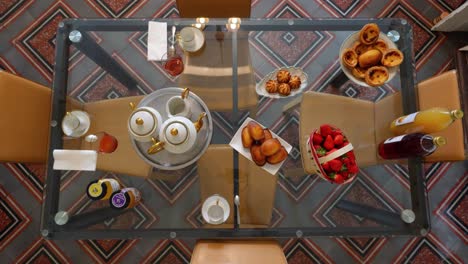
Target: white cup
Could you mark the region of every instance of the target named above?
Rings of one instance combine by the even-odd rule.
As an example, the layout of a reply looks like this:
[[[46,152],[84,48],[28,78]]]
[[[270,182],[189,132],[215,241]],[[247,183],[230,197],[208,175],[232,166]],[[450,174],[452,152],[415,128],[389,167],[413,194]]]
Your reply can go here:
[[[209,222],[214,223],[219,223],[223,221],[224,215],[224,211],[223,207],[217,204],[214,204],[210,206],[207,211],[207,214],[210,220]]]
[[[181,43],[184,49],[186,49],[190,50],[194,48],[196,43],[195,42],[195,35],[193,27],[184,27],[180,32],[180,41],[183,43]]]

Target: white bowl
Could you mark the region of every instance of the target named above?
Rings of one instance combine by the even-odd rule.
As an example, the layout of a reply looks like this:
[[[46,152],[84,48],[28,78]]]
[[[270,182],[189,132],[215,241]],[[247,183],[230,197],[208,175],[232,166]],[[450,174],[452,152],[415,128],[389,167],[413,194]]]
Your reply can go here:
[[[283,98],[291,97],[302,92],[306,88],[308,84],[308,76],[302,69],[295,67],[282,67],[284,68],[279,68],[271,72],[264,77],[256,86],[256,90],[257,94],[265,97],[276,98],[276,99]],[[267,81],[272,80],[276,80],[276,73],[281,70],[285,70],[289,72],[291,76],[296,75],[301,79],[301,86],[297,89],[291,89],[290,95],[286,96],[281,95],[278,93],[272,94],[266,91],[265,85]]]
[[[348,48],[352,48],[355,42],[359,41],[359,32],[355,32],[349,36],[344,41],[341,46],[339,54],[339,58],[340,64],[342,70],[349,79],[355,83],[361,86],[368,87],[372,87],[365,82],[361,79],[357,78],[353,75],[351,70],[343,64],[342,58],[344,50]],[[398,49],[394,42],[391,41],[384,33],[380,32],[379,38],[383,40],[387,44],[388,48],[393,49]],[[396,74],[398,67],[387,67],[389,73],[389,77],[386,83],[393,79]]]

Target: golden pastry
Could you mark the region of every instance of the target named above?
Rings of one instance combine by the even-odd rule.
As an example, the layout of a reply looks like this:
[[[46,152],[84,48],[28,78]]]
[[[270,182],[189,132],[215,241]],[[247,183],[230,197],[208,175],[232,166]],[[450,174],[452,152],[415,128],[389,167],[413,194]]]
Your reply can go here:
[[[282,146],[280,150],[276,153],[273,155],[266,158],[268,163],[273,164],[277,164],[285,160],[288,155],[288,154],[285,148]]]
[[[256,145],[252,145],[251,149],[250,147],[250,151],[252,158],[252,160],[257,164],[255,165],[261,166],[265,165],[266,161],[266,158],[262,153],[260,149],[260,146]]]
[[[290,94],[291,90],[291,89],[288,83],[281,83],[278,88],[278,92],[282,95],[286,96]]]
[[[353,76],[357,78],[364,79],[365,77],[365,76],[367,69],[362,68],[358,66],[353,68],[352,67],[352,72]]]
[[[359,57],[359,66],[362,68],[366,68],[379,64],[382,57],[382,53],[378,50],[376,49],[372,49],[368,51],[367,51],[360,56]]]
[[[342,62],[348,67],[352,68],[356,66],[358,62],[358,56],[356,52],[352,49],[345,49],[342,55]]]
[[[279,140],[275,138],[267,140],[261,145],[261,151],[264,156],[270,156],[274,154],[280,150],[281,146],[281,144]]]
[[[289,83],[288,83],[291,89],[297,89],[299,88],[301,84],[301,80],[299,76],[295,75],[290,78]]]
[[[389,74],[387,68],[383,66],[375,66],[370,68],[366,71],[365,80],[366,83],[372,86],[378,86],[382,85],[388,80],[389,76]]]
[[[273,138],[271,133],[268,128],[266,128],[262,131],[264,131],[264,139],[260,140],[260,144],[261,144],[265,143],[263,142],[269,139],[272,139]]]
[[[279,85],[277,81],[275,80],[270,80],[266,82],[266,86],[265,87],[267,92],[270,93],[277,93],[278,91],[278,85]]]
[[[371,46],[367,45],[364,44],[360,42],[356,42],[353,46],[353,48],[352,48],[356,53],[359,56],[367,51],[371,48],[372,48]]]
[[[401,51],[397,49],[388,49],[383,55],[381,61],[382,64],[386,66],[391,67],[397,66],[401,64],[403,60],[403,55]]]
[[[377,24],[373,23],[368,23],[370,24],[366,24],[361,30],[359,36],[361,42],[367,45],[370,45],[376,42],[379,38],[380,30]]]
[[[372,46],[373,49],[376,49],[383,53],[388,49],[388,47],[385,41],[381,39],[378,39]]]
[[[255,140],[261,140],[264,138],[264,134],[263,129],[259,124],[253,121],[250,121],[247,125],[250,136]]]
[[[285,83],[289,82],[291,76],[289,72],[285,70],[280,70],[277,74],[277,81],[280,83]]]
[[[241,136],[243,147],[248,148],[249,148],[253,145],[254,141],[252,137],[251,137],[247,126],[243,128]]]

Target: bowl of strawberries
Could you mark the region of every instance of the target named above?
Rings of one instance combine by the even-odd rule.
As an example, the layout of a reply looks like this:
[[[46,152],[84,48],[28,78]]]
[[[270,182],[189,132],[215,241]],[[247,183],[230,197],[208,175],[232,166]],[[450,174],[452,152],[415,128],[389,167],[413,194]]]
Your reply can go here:
[[[320,126],[320,128],[315,130],[311,133],[306,145],[309,156],[309,160],[311,161],[316,173],[322,178],[330,182],[340,184],[345,184],[351,182],[356,176],[359,170],[357,166],[352,144],[349,141],[341,129],[328,124],[324,124]]]

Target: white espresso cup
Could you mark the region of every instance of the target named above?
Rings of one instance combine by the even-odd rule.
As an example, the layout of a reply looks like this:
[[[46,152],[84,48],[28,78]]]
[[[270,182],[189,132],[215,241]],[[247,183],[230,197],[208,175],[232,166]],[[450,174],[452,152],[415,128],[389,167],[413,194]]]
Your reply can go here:
[[[190,50],[194,48],[196,44],[195,41],[195,35],[193,27],[184,27],[180,32],[180,37],[181,45],[186,49]]]
[[[172,118],[170,117],[182,116],[190,119],[191,115],[191,105],[189,101],[187,99],[189,91],[186,87],[180,96],[174,96],[169,99],[166,104],[166,110],[168,117]]]
[[[222,223],[224,219],[224,215],[225,213],[223,207],[218,204],[214,204],[209,207],[208,206],[207,214],[208,216],[210,221],[207,222],[211,223]]]

